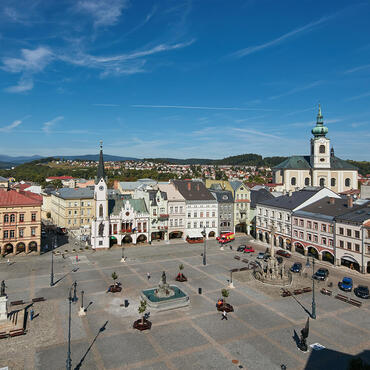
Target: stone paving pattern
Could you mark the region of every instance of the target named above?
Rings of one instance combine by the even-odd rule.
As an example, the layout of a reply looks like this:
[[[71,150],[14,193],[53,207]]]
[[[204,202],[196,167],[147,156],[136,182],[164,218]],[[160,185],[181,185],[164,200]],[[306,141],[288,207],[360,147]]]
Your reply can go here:
[[[50,253],[40,256],[16,258],[14,264],[7,266],[6,261],[0,261],[0,280],[6,279],[9,301],[43,296],[48,300],[34,304],[35,320],[27,322],[27,332],[25,336],[0,340],[0,368],[8,366],[10,370],[21,369],[64,369],[66,361],[68,326],[68,291],[74,280],[78,280],[78,295],[84,289],[84,306],[91,302],[85,317],[77,316],[80,301],[72,305],[72,358],[73,368],[100,369],[236,369],[240,366],[244,369],[279,369],[282,363],[289,369],[347,369],[348,355],[345,361],[337,352],[354,355],[370,349],[370,302],[365,302],[360,309],[322,294],[316,288],[317,310],[317,320],[310,320],[309,344],[319,342],[329,350],[304,352],[298,351],[294,338],[294,332],[299,334],[307,319],[306,310],[311,311],[311,292],[295,297],[280,297],[278,287],[267,287],[256,281],[247,279],[234,279],[235,289],[230,290],[228,302],[234,305],[235,312],[230,314],[227,321],[222,319],[215,306],[221,290],[226,287],[230,269],[246,265],[234,259],[235,251],[220,251],[215,242],[209,242],[207,249],[207,266],[202,266],[202,245],[181,244],[126,248],[127,263],[120,263],[121,250],[113,249],[103,252],[84,251],[76,272],[70,272],[76,265],[74,256],[54,256],[55,281],[61,279],[54,287],[50,287]],[[190,307],[158,313],[152,310],[150,318],[153,324],[151,331],[140,332],[133,329],[132,324],[139,316],[137,312],[141,290],[156,286],[164,269],[169,283],[173,284],[181,262],[189,282],[176,283],[190,295]],[[117,294],[106,293],[106,289],[112,282],[111,275],[115,270],[123,287],[122,292]],[[311,286],[311,279],[302,277],[296,277],[294,285]],[[125,299],[129,300],[129,308],[121,307]],[[99,329],[106,323],[106,329],[99,333]],[[254,259],[259,250],[255,254],[246,258]],[[151,273],[151,279],[147,280],[147,272]],[[198,287],[202,287],[202,294],[198,294]],[[370,362],[370,355],[367,351],[367,361]]]

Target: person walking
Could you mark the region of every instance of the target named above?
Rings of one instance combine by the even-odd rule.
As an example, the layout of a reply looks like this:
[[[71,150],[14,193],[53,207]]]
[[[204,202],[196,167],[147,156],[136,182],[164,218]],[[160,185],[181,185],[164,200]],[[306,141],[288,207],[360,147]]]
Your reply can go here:
[[[34,311],[32,308],[30,311],[30,320],[32,321],[34,317]]]
[[[150,280],[151,276],[149,272],[147,274],[147,279]]]
[[[10,259],[8,257],[7,261],[7,265],[10,265]]]
[[[78,263],[79,262],[78,255],[76,255],[76,263]]]
[[[220,320],[224,320],[224,319],[228,320],[227,316],[227,312],[224,310],[222,314],[222,319]]]

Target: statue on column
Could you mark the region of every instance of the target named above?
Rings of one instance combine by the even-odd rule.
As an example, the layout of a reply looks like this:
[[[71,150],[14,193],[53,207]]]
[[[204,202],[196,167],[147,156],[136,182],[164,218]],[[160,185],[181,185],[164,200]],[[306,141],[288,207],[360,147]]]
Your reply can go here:
[[[102,221],[99,225],[99,232],[98,230],[99,236],[101,236],[102,238],[104,231],[104,225]]]
[[[1,286],[0,296],[6,296],[5,287],[6,289],[5,281],[3,280],[2,279]]]

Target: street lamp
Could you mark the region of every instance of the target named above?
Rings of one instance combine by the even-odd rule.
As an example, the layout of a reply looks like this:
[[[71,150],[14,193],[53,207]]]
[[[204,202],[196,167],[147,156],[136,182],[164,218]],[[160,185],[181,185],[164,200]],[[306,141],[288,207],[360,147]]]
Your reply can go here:
[[[77,294],[76,290],[77,286],[77,282],[76,280],[73,284],[74,290],[73,299],[72,297],[72,302],[75,303],[77,302]]]
[[[52,247],[51,254],[51,266],[50,281],[50,285],[51,287],[54,286],[54,278],[53,261],[53,257],[54,253],[53,251],[57,246],[56,240],[54,240],[54,247]]]
[[[206,232],[206,228],[204,227],[203,231],[201,233],[204,239],[204,244],[203,259],[203,264],[205,267],[206,263],[206,234],[207,236]]]
[[[125,262],[124,253],[124,248],[122,245],[122,251],[121,262]]]
[[[315,280],[312,276],[313,285],[312,292],[312,312],[311,317],[314,319],[316,319],[316,310],[315,293]],[[314,271],[315,261],[313,257],[312,260],[313,273],[314,275]]]
[[[72,296],[72,285],[69,290],[69,295],[68,299],[69,303],[69,312],[68,331],[68,348],[66,364],[66,368],[67,370],[71,370],[72,369],[71,350],[71,304],[73,299]]]

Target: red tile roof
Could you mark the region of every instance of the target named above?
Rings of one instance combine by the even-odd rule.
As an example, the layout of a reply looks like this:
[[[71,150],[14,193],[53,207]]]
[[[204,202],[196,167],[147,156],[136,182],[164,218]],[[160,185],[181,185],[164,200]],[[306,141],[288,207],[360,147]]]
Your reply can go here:
[[[71,176],[50,176],[52,177],[48,177],[47,179],[56,180],[66,180],[75,179]]]
[[[41,206],[42,202],[42,197],[38,195],[27,192],[18,192],[15,190],[2,190],[0,193],[0,207],[19,206],[23,205],[26,206]]]

